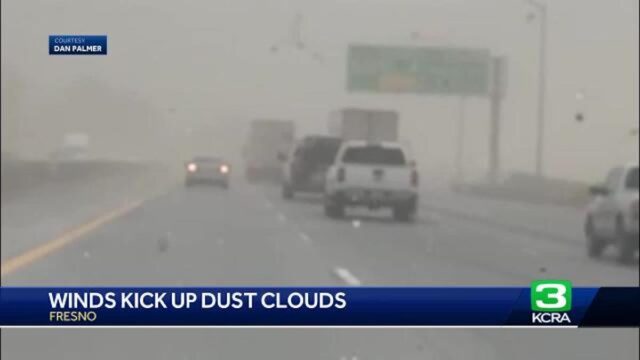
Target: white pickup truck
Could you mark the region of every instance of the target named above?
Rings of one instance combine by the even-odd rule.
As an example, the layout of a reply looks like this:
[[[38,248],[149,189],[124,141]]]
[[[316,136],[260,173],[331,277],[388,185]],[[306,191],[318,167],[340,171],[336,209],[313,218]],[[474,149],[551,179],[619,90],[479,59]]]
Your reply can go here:
[[[392,209],[394,218],[400,221],[409,221],[413,219],[417,211],[418,205],[418,172],[407,148],[399,143],[393,142],[370,143],[363,141],[346,141],[342,145],[336,156],[334,163],[329,169],[326,176],[324,207],[326,215],[333,218],[343,217],[345,208],[350,207],[363,206],[373,210],[385,207]]]
[[[617,257],[620,262],[627,262],[633,259],[634,253],[638,250],[639,242],[638,238],[639,230],[639,189],[638,163],[614,167],[609,173],[603,185],[592,186],[591,191],[593,198],[587,209],[585,224],[585,231],[587,239],[587,250],[590,257],[599,257],[606,246],[610,244],[617,248]]]

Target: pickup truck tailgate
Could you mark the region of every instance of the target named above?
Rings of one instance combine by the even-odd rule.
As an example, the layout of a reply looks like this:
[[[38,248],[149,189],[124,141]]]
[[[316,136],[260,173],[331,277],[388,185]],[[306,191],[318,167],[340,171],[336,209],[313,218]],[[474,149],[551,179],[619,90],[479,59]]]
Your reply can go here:
[[[411,186],[411,175],[412,169],[408,166],[382,166],[360,165],[350,165],[344,167],[345,183],[348,187],[352,183],[354,187],[361,188],[379,190],[405,190]]]

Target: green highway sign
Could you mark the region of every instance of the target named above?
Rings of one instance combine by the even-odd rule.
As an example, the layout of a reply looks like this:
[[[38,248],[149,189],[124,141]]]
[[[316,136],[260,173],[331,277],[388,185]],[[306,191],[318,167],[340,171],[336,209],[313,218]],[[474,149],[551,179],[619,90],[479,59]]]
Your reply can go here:
[[[485,49],[451,48],[445,47],[412,47],[361,45],[350,45],[348,51],[347,78],[347,91],[354,92],[404,93],[443,95],[470,95],[484,96],[489,94],[489,77],[491,58],[490,52]]]

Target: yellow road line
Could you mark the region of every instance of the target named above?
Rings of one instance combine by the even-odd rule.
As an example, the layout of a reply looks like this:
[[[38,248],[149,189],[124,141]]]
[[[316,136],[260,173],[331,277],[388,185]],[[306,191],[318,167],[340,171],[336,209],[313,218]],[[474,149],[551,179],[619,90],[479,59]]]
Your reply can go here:
[[[69,230],[52,240],[29,250],[2,263],[0,270],[0,277],[4,277],[45,257],[59,250],[89,233],[140,206],[143,201],[136,201],[110,211],[90,221]]]

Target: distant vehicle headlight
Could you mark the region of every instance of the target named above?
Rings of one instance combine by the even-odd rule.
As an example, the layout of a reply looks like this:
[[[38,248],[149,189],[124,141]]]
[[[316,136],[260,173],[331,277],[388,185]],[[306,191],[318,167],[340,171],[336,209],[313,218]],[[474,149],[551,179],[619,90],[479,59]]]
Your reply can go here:
[[[198,168],[196,164],[194,163],[189,163],[187,167],[187,170],[190,172],[196,172]]]
[[[221,165],[219,169],[222,174],[226,174],[230,172],[230,167],[227,165]]]

